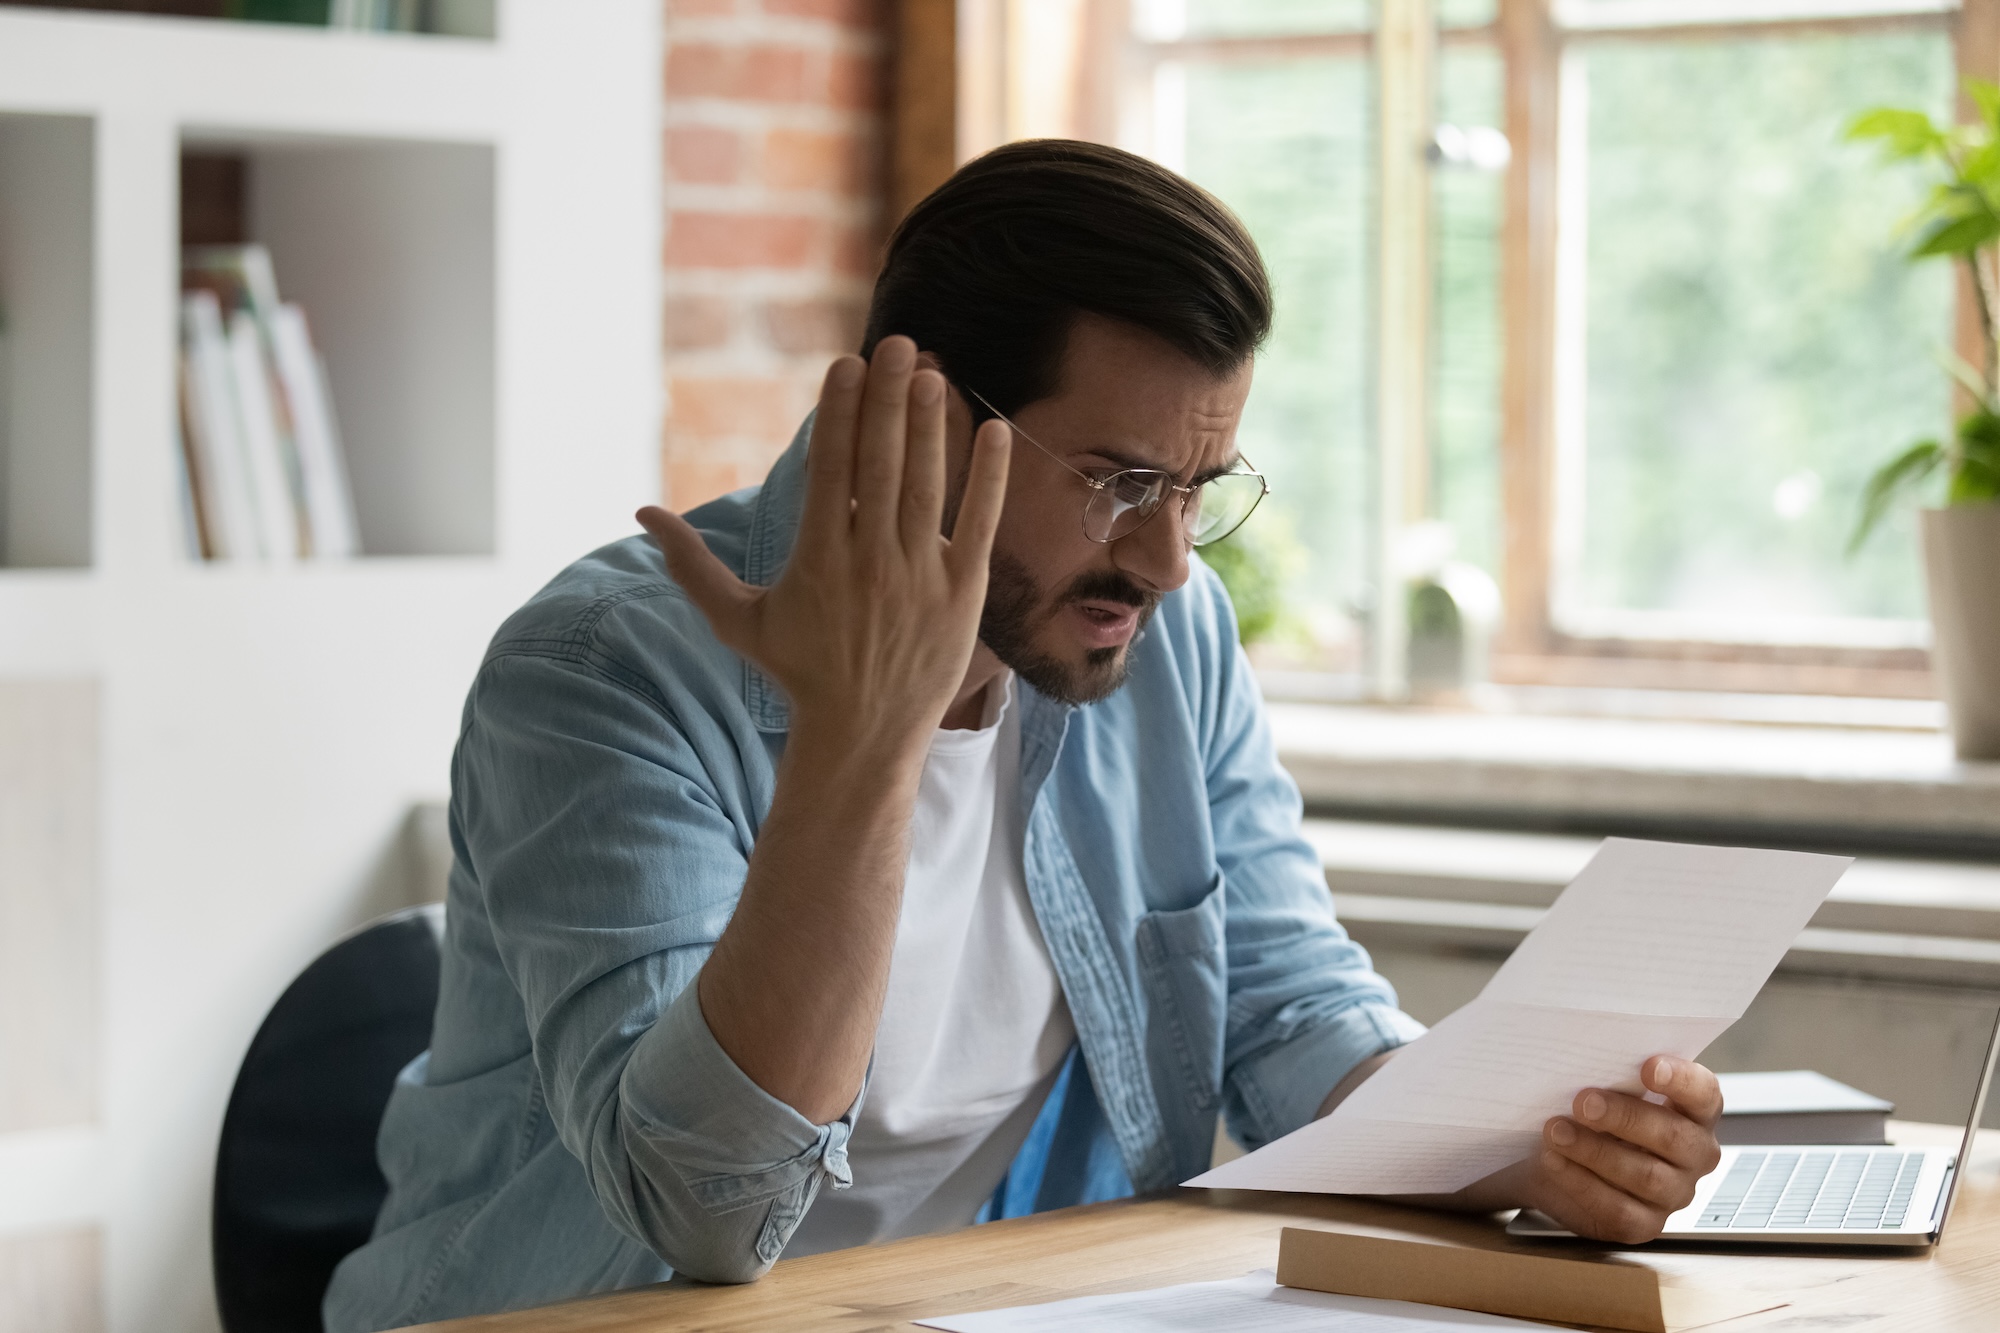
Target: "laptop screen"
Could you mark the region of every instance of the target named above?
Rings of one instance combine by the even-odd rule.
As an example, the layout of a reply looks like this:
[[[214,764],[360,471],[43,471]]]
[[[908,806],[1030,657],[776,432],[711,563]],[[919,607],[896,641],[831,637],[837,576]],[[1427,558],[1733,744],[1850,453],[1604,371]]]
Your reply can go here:
[[[1938,1234],[1942,1234],[1960,1183],[1969,1165],[1976,1134],[1982,1120],[1995,1068],[1996,1059],[2000,1059],[2000,1014],[1996,1014],[1995,1022],[1980,1065],[1965,1130],[1958,1153],[1957,1164],[1952,1172],[1938,1217]]]

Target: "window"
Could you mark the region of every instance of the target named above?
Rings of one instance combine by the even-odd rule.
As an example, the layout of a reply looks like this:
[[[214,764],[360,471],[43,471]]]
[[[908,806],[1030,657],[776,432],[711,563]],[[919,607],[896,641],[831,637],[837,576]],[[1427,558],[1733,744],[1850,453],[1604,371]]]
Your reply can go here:
[[[1279,296],[1276,323],[1242,426],[1241,447],[1276,483],[1254,541],[1276,549],[1288,583],[1286,602],[1296,625],[1329,668],[1358,671],[1365,648],[1359,617],[1370,604],[1374,522],[1369,478],[1373,461],[1371,305],[1375,217],[1374,68],[1365,44],[1301,55],[1206,56],[1176,52],[1153,65],[1153,152],[1230,202],[1257,236]],[[1300,4],[1286,10],[1334,9]]]
[[[1954,83],[1949,35],[1940,22],[1879,27],[1772,28],[1746,35],[1579,29],[1564,42],[1559,139],[1556,566],[1551,605],[1556,628],[1576,634],[1882,644],[1920,644],[1922,586],[1909,527],[1847,560],[1840,557],[1865,477],[1892,447],[1945,428],[1950,394],[1932,351],[1950,340],[1951,275],[1944,265],[1911,268],[1893,239],[1925,188],[1915,172],[1883,171],[1871,148],[1841,144],[1843,129],[1861,109],[1890,102],[1948,114]],[[1585,15],[1625,8],[1597,3]]]
[[[1999,58],[2000,0],[1833,0],[959,0],[959,154],[1036,133],[1116,141],[1186,172],[1235,207],[1265,250],[1280,308],[1243,429],[1243,445],[1275,485],[1250,538],[1283,575],[1288,628],[1261,650],[1267,660],[1396,690],[1407,570],[1449,555],[1489,572],[1505,593],[1494,672],[1509,681],[1928,695],[1914,525],[1884,532],[1853,559],[1843,553],[1863,479],[1893,449],[1947,427],[1953,401],[1938,355],[1954,341],[1954,277],[1944,268],[1907,265],[1896,228],[1926,185],[1842,136],[1855,112],[1885,102],[1949,110],[1958,76]]]

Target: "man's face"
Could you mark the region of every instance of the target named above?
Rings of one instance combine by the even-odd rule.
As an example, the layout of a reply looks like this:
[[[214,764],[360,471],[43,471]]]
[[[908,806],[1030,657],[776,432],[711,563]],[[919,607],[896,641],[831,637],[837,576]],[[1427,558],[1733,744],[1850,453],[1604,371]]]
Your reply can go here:
[[[1014,440],[1005,507],[995,538],[980,638],[996,657],[1043,694],[1078,705],[1104,698],[1123,684],[1133,642],[1164,594],[1181,586],[1188,577],[1188,548],[1176,493],[1139,529],[1111,543],[1092,542],[1083,531],[1083,511],[1093,492],[1085,483],[1027,440]],[[1226,469],[1236,461],[1235,435],[1251,380],[1250,365],[1219,379],[1149,332],[1087,315],[1070,332],[1058,392],[1011,415],[1022,430],[1072,467],[1096,478],[1124,468],[1149,468],[1169,473],[1179,486]],[[970,452],[970,413],[956,393],[951,402],[952,475],[961,476]]]

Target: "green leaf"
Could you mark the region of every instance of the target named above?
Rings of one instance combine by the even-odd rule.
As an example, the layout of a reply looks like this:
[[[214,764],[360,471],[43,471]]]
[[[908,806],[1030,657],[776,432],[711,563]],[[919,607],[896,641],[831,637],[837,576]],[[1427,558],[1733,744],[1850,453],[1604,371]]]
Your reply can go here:
[[[1928,242],[1946,227],[1973,217],[2000,217],[2000,211],[1993,207],[1981,188],[1955,180],[1936,184],[1916,209],[1899,224],[1898,231],[1904,234],[1918,233]],[[1908,257],[1913,261],[1932,256],[1913,252]]]
[[[1246,646],[1271,637],[1283,627],[1286,615],[1284,596],[1284,535],[1248,524],[1225,540],[1201,548],[1200,558],[1221,578],[1236,613],[1239,640]]]
[[[1945,133],[1924,112],[1900,108],[1881,107],[1862,112],[1849,125],[1847,136],[1850,140],[1881,139],[1884,153],[1893,158],[1915,158],[1943,151],[1947,142]]]
[[[1947,456],[1945,448],[1935,440],[1922,440],[1911,446],[1874,473],[1864,489],[1860,513],[1847,545],[1847,555],[1852,556],[1865,543],[1895,501],[1933,473]]]
[[[1989,131],[2000,132],[2000,84],[1969,77],[1964,80],[1964,88],[1979,110],[1982,120]]]
[[[1967,362],[1952,348],[1939,342],[1933,348],[1934,355],[1942,368],[1979,403],[1986,404],[1991,401],[1992,392],[1979,371]]]
[[[2000,456],[2000,418],[1992,410],[1983,407],[1968,414],[1959,421],[1956,433],[1960,451],[1980,455],[1993,451]]]
[[[1952,472],[1946,500],[1953,504],[1975,503],[2000,499],[2000,418],[1989,412],[1971,414],[1961,426],[1958,457],[1953,462]]]
[[[1982,503],[2000,500],[2000,462],[1988,462],[1965,459],[1954,473],[1947,494],[1947,503],[1954,505]]]
[[[1915,259],[1944,255],[1968,255],[2000,236],[2000,216],[1982,205],[1980,211],[1939,225],[1912,250],[1910,258]]]
[[[1959,176],[1963,181],[1979,190],[1982,196],[1991,202],[1993,188],[2000,183],[2000,140],[1989,139],[1970,147],[1960,158],[1958,168]]]

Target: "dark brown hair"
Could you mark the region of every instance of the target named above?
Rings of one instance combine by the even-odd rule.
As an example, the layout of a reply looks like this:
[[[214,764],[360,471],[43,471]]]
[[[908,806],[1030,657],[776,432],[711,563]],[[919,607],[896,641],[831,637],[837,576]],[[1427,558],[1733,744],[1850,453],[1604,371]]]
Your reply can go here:
[[[977,391],[1005,414],[1057,392],[1068,330],[1079,314],[1093,314],[1147,329],[1217,376],[1233,373],[1253,354],[1271,329],[1272,297],[1261,257],[1243,225],[1221,202],[1185,178],[1133,153],[1077,140],[1032,140],[1004,145],[968,163],[912,210],[894,231],[874,293],[862,348],[865,356],[885,335],[904,334],[938,358],[950,382]],[[976,421],[989,415],[970,401]]]

